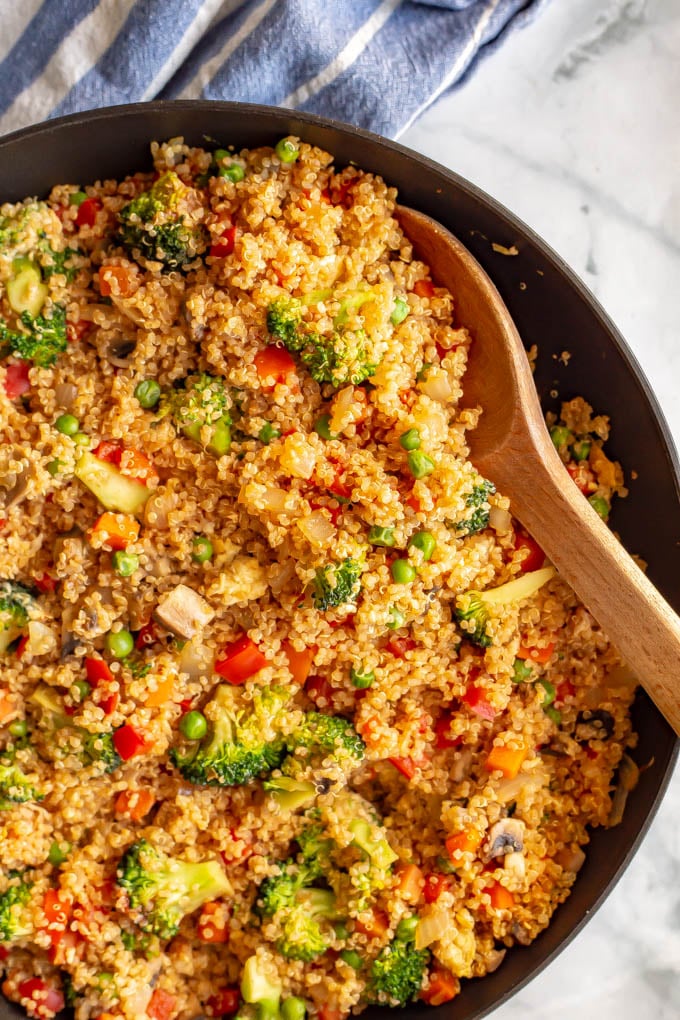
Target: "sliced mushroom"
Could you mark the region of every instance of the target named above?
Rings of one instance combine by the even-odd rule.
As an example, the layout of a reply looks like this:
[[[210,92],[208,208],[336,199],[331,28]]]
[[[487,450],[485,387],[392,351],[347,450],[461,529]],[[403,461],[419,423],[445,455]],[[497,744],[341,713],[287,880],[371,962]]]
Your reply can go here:
[[[178,584],[158,605],[155,611],[155,619],[177,636],[188,640],[192,638],[210,622],[215,615],[214,611],[206,601],[191,588],[183,584]]]
[[[136,346],[136,339],[124,336],[118,336],[110,341],[107,347],[107,360],[116,367],[123,368],[127,368],[129,356],[132,354]]]
[[[586,710],[579,713],[574,735],[576,740],[580,742],[587,742],[591,740],[609,740],[613,734],[615,726],[613,715],[604,709]]]
[[[20,504],[26,497],[30,480],[35,475],[35,468],[32,462],[28,460],[22,460],[18,462],[14,462],[10,471],[3,475],[0,481],[0,505],[5,511]]]
[[[502,819],[491,827],[488,834],[486,857],[487,861],[497,857],[502,857],[509,854],[522,853],[524,846],[525,823],[518,819],[507,817]]]
[[[628,754],[624,754],[619,765],[617,786],[612,798],[612,806],[607,823],[608,827],[616,826],[622,821],[627,800],[629,794],[637,785],[640,775],[640,769]]]
[[[499,967],[505,958],[507,951],[506,949],[498,949],[494,948],[485,956],[484,960],[486,967],[486,973],[494,973]]]
[[[530,945],[533,939],[531,935],[524,926],[517,922],[512,925],[511,934],[520,945],[526,946]]]

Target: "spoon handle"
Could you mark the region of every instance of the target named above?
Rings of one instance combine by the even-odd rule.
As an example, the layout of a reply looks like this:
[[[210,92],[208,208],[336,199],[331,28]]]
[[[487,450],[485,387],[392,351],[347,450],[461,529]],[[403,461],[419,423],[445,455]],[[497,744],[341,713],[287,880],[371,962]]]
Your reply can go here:
[[[516,455],[504,488],[501,478],[498,486],[510,496],[513,512],[539,543],[562,576],[592,613],[676,733],[680,736],[680,619],[572,482],[547,436],[533,436],[533,442],[540,447],[540,457]]]

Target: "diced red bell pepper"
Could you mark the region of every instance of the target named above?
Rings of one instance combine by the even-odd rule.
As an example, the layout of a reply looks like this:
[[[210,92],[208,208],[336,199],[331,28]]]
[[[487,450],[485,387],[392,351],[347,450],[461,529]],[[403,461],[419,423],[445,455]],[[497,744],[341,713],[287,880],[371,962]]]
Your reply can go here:
[[[543,664],[547,663],[550,659],[554,651],[555,646],[555,642],[550,642],[546,646],[540,647],[527,646],[522,643],[517,652],[517,658],[531,662]]]
[[[450,888],[451,884],[451,880],[450,876],[437,872],[432,872],[426,878],[423,892],[425,900],[428,904],[436,902],[442,894]]]
[[[35,575],[33,579],[35,585],[41,593],[45,594],[53,592],[57,585],[58,581],[48,573],[40,573],[42,574]]]
[[[459,746],[462,742],[463,737],[459,736],[453,737],[450,731],[452,720],[452,716],[445,714],[439,718],[434,727],[435,737],[435,747],[439,750],[447,749]]]
[[[253,852],[254,836],[250,833],[240,834],[232,827],[229,831],[232,842],[221,851],[222,858],[227,865],[231,865],[245,861]]]
[[[435,967],[430,974],[428,988],[420,993],[420,998],[431,1006],[439,1006],[455,998],[460,989],[460,982],[451,972],[443,968]]]
[[[267,660],[247,634],[243,635],[223,650],[222,657],[215,662],[215,671],[230,683],[234,685],[241,685],[248,679],[256,674],[267,665]]]
[[[73,905],[71,898],[62,890],[50,888],[45,893],[42,906],[45,922],[41,927],[49,938],[53,946],[59,943],[66,931],[68,923],[71,917]]]
[[[311,677],[306,681],[304,689],[309,698],[319,707],[330,707],[333,703],[334,692],[332,686],[326,677],[317,675]]]
[[[93,227],[96,221],[98,211],[102,208],[102,204],[100,200],[95,198],[88,198],[79,205],[76,218],[76,222],[79,227],[86,226]]]
[[[388,650],[396,657],[400,659],[405,659],[407,652],[413,650],[417,647],[415,640],[407,636],[403,637],[395,635],[390,635],[387,644]]]
[[[221,236],[222,240],[212,244],[209,250],[210,257],[222,258],[228,256],[234,251],[237,232],[236,226],[229,226],[221,232]]]
[[[140,629],[135,640],[135,646],[137,650],[143,650],[156,642],[158,638],[157,630],[154,621],[150,621]]]
[[[434,293],[434,287],[433,282],[429,279],[424,279],[416,282],[413,289],[415,294],[420,297],[427,298],[432,297]]]
[[[573,683],[569,680],[565,680],[558,684],[556,690],[555,704],[558,705],[564,702],[566,699],[575,695],[576,689]]]
[[[75,322],[67,320],[66,329],[68,343],[74,343],[80,341],[92,327],[92,323],[86,320],[79,320]]]
[[[388,759],[391,764],[403,775],[410,780],[415,776],[417,770],[417,766],[413,759],[409,756],[400,757],[396,756]]]
[[[520,533],[516,535],[514,545],[515,551],[522,551],[527,550],[520,565],[521,572],[529,572],[542,568],[546,558],[544,552],[535,540],[529,535]]]
[[[336,473],[333,483],[329,486],[327,491],[340,500],[347,500],[351,499],[352,493],[352,487],[342,480],[339,473]]]
[[[416,513],[420,513],[423,508],[421,503],[418,497],[412,492],[409,496],[405,498],[404,502]]]
[[[65,1001],[61,991],[46,983],[43,979],[35,977],[22,982],[17,989],[20,999],[29,1001],[28,1007],[34,1016],[46,1020],[64,1009]]]
[[[153,993],[146,1009],[147,1016],[153,1020],[170,1020],[176,1011],[176,1001],[174,996],[160,988],[156,988]]]
[[[31,366],[28,360],[20,360],[6,365],[5,372],[4,388],[7,395],[11,400],[26,394],[30,389],[29,371]]]
[[[95,688],[102,682],[108,683],[113,682],[114,677],[107,663],[102,659],[95,657],[86,657],[85,661],[86,677],[91,686]]]
[[[113,732],[113,738],[114,747],[121,758],[126,761],[139,754],[143,753],[148,747],[148,745],[141,735],[129,724],[125,724]]]
[[[497,711],[489,702],[483,689],[473,684],[467,690],[461,700],[477,715],[486,720],[491,721],[496,717]]]
[[[318,1016],[319,1020],[343,1020],[343,1013],[341,1010],[324,1005],[321,1005],[318,1010]]]
[[[15,650],[15,654],[17,658],[21,658],[28,644],[29,639],[28,635],[22,635],[19,640]]]
[[[101,700],[99,704],[106,716],[113,714],[117,707],[120,699],[119,692],[116,691]]]
[[[216,1018],[232,1015],[237,1012],[240,1004],[240,991],[238,987],[227,987],[219,991],[208,999],[206,1005],[208,1016]]]
[[[279,383],[286,383],[290,375],[295,375],[297,371],[295,363],[291,355],[285,348],[274,345],[269,345],[255,353],[254,362],[259,379],[272,385]]]
[[[123,449],[120,443],[103,439],[92,452],[95,457],[100,460],[105,462],[112,463],[117,466],[120,465]]]

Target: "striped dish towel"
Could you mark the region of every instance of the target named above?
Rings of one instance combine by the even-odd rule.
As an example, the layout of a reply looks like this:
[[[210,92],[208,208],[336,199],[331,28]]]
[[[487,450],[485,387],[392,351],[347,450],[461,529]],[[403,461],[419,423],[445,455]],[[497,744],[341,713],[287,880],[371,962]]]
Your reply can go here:
[[[276,105],[330,116],[392,137],[399,135],[434,100],[468,73],[481,53],[492,50],[512,27],[527,21],[546,0],[25,0],[3,4],[0,38],[0,134],[48,118],[98,107],[161,98],[238,100]]]

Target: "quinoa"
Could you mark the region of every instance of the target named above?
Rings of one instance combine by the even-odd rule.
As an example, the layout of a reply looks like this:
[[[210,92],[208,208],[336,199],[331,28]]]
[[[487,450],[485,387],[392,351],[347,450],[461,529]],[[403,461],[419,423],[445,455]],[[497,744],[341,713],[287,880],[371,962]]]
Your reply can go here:
[[[358,167],[334,168],[332,155],[292,137],[289,147],[210,153],[175,140],[151,146],[155,171],[89,185],[58,184],[47,199],[0,207],[0,512],[0,957],[3,993],[33,1016],[50,1018],[69,1000],[79,1020],[185,1020],[236,1012],[244,964],[253,958],[283,999],[298,995],[311,1015],[330,1020],[400,996],[376,989],[376,974],[402,938],[398,922],[416,916],[414,952],[426,962],[409,991],[436,1005],[500,965],[507,948],[534,940],[575,882],[593,826],[610,824],[619,766],[630,789],[634,682],[603,632],[509,512],[509,504],[470,464],[466,437],[481,411],[458,408],[474,324],[455,321],[455,295],[434,283],[395,219],[396,190]],[[625,489],[622,471],[604,452],[610,423],[577,397],[550,423],[559,453],[580,489],[604,517]],[[179,913],[174,930],[158,928],[126,879],[125,862],[140,848],[155,859],[207,866],[223,891]],[[289,947],[283,914],[263,907],[263,888],[286,870],[312,873],[311,888],[334,904],[318,925],[323,948],[303,960]],[[229,726],[265,749],[247,774],[200,760],[219,728],[221,698],[235,706]],[[25,357],[40,315],[55,330],[63,313],[67,345],[53,357]],[[33,300],[28,315],[14,281],[28,261]],[[321,830],[326,850],[304,857],[310,825]],[[484,594],[519,579],[513,598],[484,602]],[[299,783],[306,796],[292,807],[280,791]],[[21,886],[27,900],[3,918],[2,909]],[[356,834],[361,821],[373,851]]]

